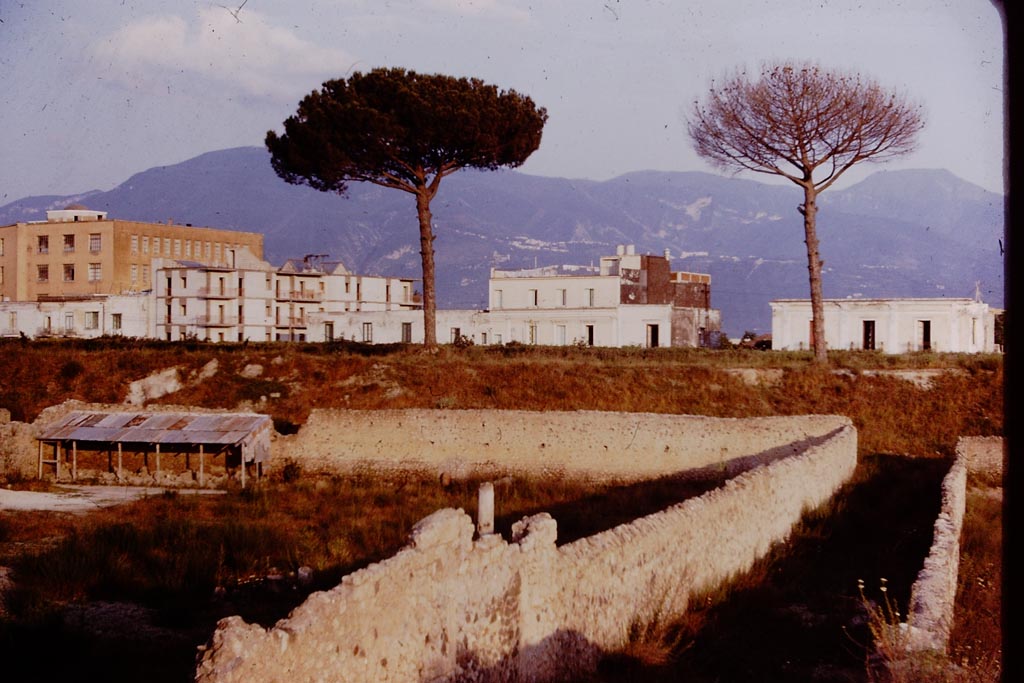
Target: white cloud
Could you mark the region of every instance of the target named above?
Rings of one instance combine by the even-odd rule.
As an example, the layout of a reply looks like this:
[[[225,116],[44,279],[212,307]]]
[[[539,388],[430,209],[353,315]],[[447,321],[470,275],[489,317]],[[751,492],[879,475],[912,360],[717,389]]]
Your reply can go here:
[[[321,47],[300,38],[291,30],[273,25],[257,11],[244,10],[236,17],[223,6],[201,9],[191,20],[175,15],[153,16],[129,24],[95,44],[94,50],[98,63],[108,65],[104,76],[138,87],[162,88],[170,75],[203,78],[228,91],[258,98],[289,101],[319,85],[324,79],[343,75],[356,60],[344,50]]]

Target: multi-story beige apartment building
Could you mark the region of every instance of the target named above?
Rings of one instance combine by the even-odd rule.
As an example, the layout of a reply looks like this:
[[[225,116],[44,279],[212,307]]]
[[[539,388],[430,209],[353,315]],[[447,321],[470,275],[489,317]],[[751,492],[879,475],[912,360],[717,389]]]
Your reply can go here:
[[[89,210],[79,205],[72,205],[62,210],[47,211],[47,221],[17,223],[0,227],[0,301],[47,301],[98,295],[113,295],[151,290],[153,286],[154,260],[163,258],[193,261],[212,266],[232,266],[233,255],[243,247],[260,259],[263,253],[263,234],[182,225],[108,219],[106,212]]]

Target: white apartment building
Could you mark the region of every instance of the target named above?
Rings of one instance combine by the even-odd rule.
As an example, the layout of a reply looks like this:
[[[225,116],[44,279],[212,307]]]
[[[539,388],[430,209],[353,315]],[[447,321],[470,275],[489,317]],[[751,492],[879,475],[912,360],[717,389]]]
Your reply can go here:
[[[995,313],[983,302],[966,298],[916,298],[870,299],[849,298],[824,300],[825,345],[831,349],[876,350],[894,354],[917,351],[974,353],[995,351]],[[772,348],[778,350],[798,350],[810,348],[812,337],[810,299],[771,300],[772,320]]]
[[[156,303],[156,337],[169,340],[193,338],[212,341],[305,341],[309,338],[310,317],[315,314],[331,313],[343,316],[350,311],[397,311],[417,308],[421,305],[413,297],[413,279],[354,275],[340,263],[311,258],[291,260],[276,269],[242,248],[231,255],[229,265],[214,266],[185,261],[161,261],[158,265],[154,288]],[[336,336],[330,323],[318,324],[319,338],[331,339]]]
[[[0,302],[0,336],[70,336],[86,338],[113,335],[171,340],[196,339],[217,342],[307,340],[311,314],[331,312],[344,316],[349,312],[370,311],[391,312],[414,310],[421,306],[413,294],[413,279],[353,275],[341,263],[309,259],[291,260],[279,269],[255,257],[247,248],[230,249],[220,264],[162,258],[153,260],[151,276],[140,293],[120,295],[79,295],[36,301]],[[318,324],[320,337],[335,338],[330,325]]]
[[[492,270],[489,285],[489,308],[485,311],[437,310],[437,339],[444,344],[464,337],[478,344],[501,344],[510,342],[545,345],[581,344],[614,347],[701,346],[711,333],[720,329],[720,312],[710,307],[710,275],[670,271],[668,256],[638,255],[632,247],[621,246],[615,256],[603,257],[598,268],[579,266],[555,266],[522,270]],[[336,338],[373,343],[420,343],[424,340],[422,311],[391,313],[365,311],[353,316],[319,312],[311,316],[310,340],[324,340],[329,337],[319,327],[329,328]]]

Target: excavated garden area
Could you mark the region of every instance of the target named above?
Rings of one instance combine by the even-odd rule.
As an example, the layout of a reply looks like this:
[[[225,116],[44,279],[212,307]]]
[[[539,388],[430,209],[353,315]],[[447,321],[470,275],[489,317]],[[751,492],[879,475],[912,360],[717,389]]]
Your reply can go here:
[[[825,412],[849,417],[857,427],[861,454],[852,478],[829,502],[804,516],[791,535],[735,580],[702,593],[680,621],[661,633],[636,633],[627,647],[602,659],[597,680],[865,680],[869,632],[856,580],[864,579],[869,596],[884,576],[891,595],[903,602],[930,542],[942,480],[959,434],[1001,434],[1001,362],[988,359],[901,359],[931,373],[927,385],[888,374],[868,373],[871,358],[847,357],[825,374],[806,365],[807,360],[784,354],[769,368],[762,353],[736,357],[573,350],[447,350],[430,358],[404,352],[369,356],[348,350],[208,349],[175,350],[181,389],[142,401],[266,411],[282,433],[296,431],[316,408],[467,408],[607,410],[742,417]],[[64,676],[125,680],[187,680],[193,674],[196,646],[206,643],[218,619],[232,614],[269,628],[315,590],[331,588],[345,575],[394,554],[417,522],[441,507],[474,510],[480,474],[457,467],[382,476],[360,470],[318,475],[293,457],[258,488],[208,498],[163,492],[116,508],[82,515],[0,511],[0,588],[5,596],[0,638],[5,651],[22,653],[6,671],[46,679]],[[624,484],[554,471],[534,479],[519,473],[486,472],[495,483],[499,531],[509,539],[512,523],[545,510],[557,520],[560,545],[722,487],[737,472],[704,471],[682,485],[670,478]],[[30,361],[55,369],[43,394],[7,379],[0,386],[0,400],[15,418],[33,419],[44,406],[67,399],[123,401],[128,383],[169,367],[153,348],[122,358],[116,349],[47,348],[44,355],[0,345],[6,368]],[[7,484],[23,489],[31,483],[15,472]],[[120,394],[103,388],[120,377]],[[50,657],[53,642],[60,642],[62,657]]]

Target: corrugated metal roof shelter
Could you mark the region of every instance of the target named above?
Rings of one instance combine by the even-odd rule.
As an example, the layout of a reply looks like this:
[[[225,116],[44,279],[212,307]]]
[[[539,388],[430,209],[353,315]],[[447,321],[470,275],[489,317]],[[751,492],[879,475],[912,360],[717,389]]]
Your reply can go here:
[[[79,449],[106,452],[112,464],[112,454],[116,448],[118,480],[122,478],[122,458],[125,450],[143,454],[148,471],[148,456],[152,451],[156,457],[156,474],[160,475],[160,453],[186,454],[198,453],[200,459],[199,482],[203,486],[205,457],[224,454],[226,467],[232,461],[239,466],[241,482],[244,487],[247,466],[254,465],[258,476],[269,458],[272,421],[269,416],[255,413],[171,413],[74,411],[45,429],[37,438],[39,445],[38,468],[41,479],[44,464],[53,464],[58,474],[62,448],[66,456],[70,448],[72,480],[77,478],[77,454]],[[54,457],[48,460],[43,457],[44,443],[54,447]]]

